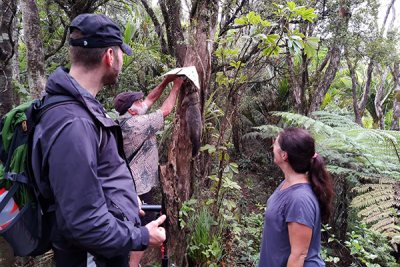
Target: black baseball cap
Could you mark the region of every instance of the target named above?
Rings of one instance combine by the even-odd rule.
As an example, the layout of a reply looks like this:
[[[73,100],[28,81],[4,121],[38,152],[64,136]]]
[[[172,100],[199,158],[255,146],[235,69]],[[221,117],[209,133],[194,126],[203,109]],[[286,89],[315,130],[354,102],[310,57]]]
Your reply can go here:
[[[111,19],[104,15],[100,15],[96,14],[86,13],[78,16],[71,22],[70,29],[70,34],[72,28],[77,28],[81,31],[83,35],[83,39],[73,39],[69,38],[69,44],[73,46],[79,46],[89,48],[99,48],[108,47],[112,46],[119,45],[122,51],[129,56],[133,55],[132,54],[132,49],[127,44],[123,42],[121,31],[119,26]]]

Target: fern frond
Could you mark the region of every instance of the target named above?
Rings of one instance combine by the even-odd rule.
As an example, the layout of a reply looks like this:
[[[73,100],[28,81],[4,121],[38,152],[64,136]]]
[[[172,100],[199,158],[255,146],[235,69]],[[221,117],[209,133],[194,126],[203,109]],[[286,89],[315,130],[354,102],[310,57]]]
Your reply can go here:
[[[355,129],[363,129],[363,128],[352,120],[346,117],[331,113],[323,111],[316,111],[311,114],[318,117],[318,121],[320,121],[325,124],[330,126],[341,131],[345,131]]]
[[[370,216],[370,215],[381,211],[384,210],[392,208],[393,204],[393,200],[391,199],[385,201],[378,203],[380,204],[374,204],[365,208],[357,213],[357,214],[359,217],[366,216]]]
[[[354,198],[351,204],[351,207],[358,208],[363,208],[363,207],[378,203],[381,201],[383,201],[394,198],[393,197],[394,191],[394,189],[388,189],[384,190],[375,190],[377,191],[368,192]]]
[[[362,222],[369,224],[379,221],[382,219],[388,218],[392,214],[392,210],[390,207],[389,209],[381,210],[379,210],[370,214],[369,216],[363,218]]]
[[[253,126],[254,129],[260,131],[258,132],[251,132],[244,135],[241,137],[244,139],[253,138],[251,139],[259,137],[263,139],[272,138],[276,138],[283,129],[279,127],[272,125],[262,125],[264,126],[254,127]]]
[[[393,189],[393,185],[391,184],[365,184],[363,185],[358,187],[354,187],[353,190],[359,193],[364,193],[371,190],[376,190],[383,191],[391,189]]]
[[[370,229],[373,230],[377,231],[381,231],[382,228],[384,229],[388,229],[383,227],[385,227],[388,226],[392,224],[393,225],[395,224],[395,220],[394,217],[390,217],[385,219],[384,219],[373,225],[372,225]]]

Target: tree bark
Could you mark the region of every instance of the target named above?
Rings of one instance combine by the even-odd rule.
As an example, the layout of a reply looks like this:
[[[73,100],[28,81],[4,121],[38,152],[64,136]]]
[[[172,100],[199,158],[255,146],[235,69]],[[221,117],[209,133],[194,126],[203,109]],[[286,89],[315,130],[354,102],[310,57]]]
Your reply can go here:
[[[399,125],[400,111],[400,77],[399,66],[399,62],[394,62],[394,67],[392,71],[392,75],[394,80],[393,105],[393,115],[390,130],[392,130],[399,131],[400,129]]]
[[[16,11],[16,6],[13,0],[4,0],[0,2],[0,96],[0,119],[9,111],[12,109],[13,102],[12,99],[12,68],[11,59],[13,55],[13,43],[12,39],[13,27],[13,21],[14,15]]]
[[[385,130],[384,115],[382,109],[382,97],[384,92],[386,79],[388,74],[388,67],[385,67],[383,74],[381,68],[378,64],[378,69],[380,76],[380,83],[374,101],[376,114],[378,118],[378,126],[381,130]]]
[[[14,20],[17,7],[14,0],[4,0],[0,2],[0,119],[8,112],[12,109],[13,102],[12,87],[12,59],[14,47],[13,40],[13,20]],[[14,252],[8,243],[0,236],[0,266],[10,267],[14,266]]]
[[[27,72],[31,98],[35,99],[39,98],[42,93],[44,93],[47,78],[46,76],[44,55],[43,48],[43,42],[41,36],[41,31],[39,15],[37,6],[35,0],[21,0],[21,6],[23,18],[23,27],[25,40],[27,64]]]
[[[355,70],[350,62],[348,62],[348,69],[349,69],[352,82],[352,89],[353,107],[355,115],[355,122],[361,126],[362,126],[362,117],[359,110],[358,105],[357,87],[356,76]]]
[[[360,102],[358,107],[360,111],[360,113],[362,116],[366,107],[368,98],[369,96],[371,83],[372,79],[373,65],[373,59],[371,59],[368,65],[366,76],[366,80],[365,85],[363,92],[362,98]]]
[[[323,68],[324,68],[328,61],[324,60],[322,65],[318,69],[314,79],[313,80],[313,88],[309,92],[309,101],[308,105],[307,116],[312,117],[312,113],[321,109],[322,104],[325,96],[331,85],[336,75],[338,69],[340,65],[341,55],[341,46],[343,46],[343,34],[347,31],[350,15],[350,9],[351,5],[350,1],[341,1],[339,5],[339,13],[337,25],[335,28],[335,36],[331,47],[328,52],[329,56],[329,64],[323,76],[321,72]]]
[[[303,107],[306,104],[302,102],[301,96],[303,95],[303,92],[302,92],[304,88],[301,87],[301,84],[299,76],[294,74],[296,73],[294,64],[292,56],[288,55],[290,56],[287,56],[287,61],[288,67],[290,71],[288,78],[288,82],[289,82],[291,88],[290,91],[290,95],[294,111],[298,114],[306,115],[305,111]]]
[[[193,176],[191,177],[193,167],[191,160],[192,146],[187,132],[186,111],[186,105],[182,105],[182,101],[188,91],[194,90],[192,83],[186,81],[180,90],[179,97],[172,136],[169,148],[168,159],[165,176],[161,175],[161,182],[163,190],[163,206],[167,215],[167,220],[166,225],[168,244],[167,248],[171,263],[173,263],[177,266],[184,266],[186,250],[185,233],[181,230],[178,213],[183,201],[189,200],[191,194],[190,190]],[[212,44],[207,40],[213,40],[216,31],[218,11],[218,0],[207,0],[205,1],[197,1],[193,4],[194,10],[192,9],[190,20],[191,22],[189,30],[191,39],[185,51],[184,61],[183,66],[195,66],[199,75],[200,90],[198,92],[200,101],[198,105],[202,115],[202,121],[204,125],[205,93],[209,85],[211,73],[211,54]],[[177,22],[180,14],[173,13]],[[181,51],[175,54],[179,61]],[[181,36],[181,32],[174,36]]]
[[[340,48],[336,44],[331,48],[330,55],[329,64],[327,68],[321,81],[316,83],[310,95],[309,100],[309,108],[306,116],[311,116],[312,112],[320,110],[322,104],[325,96],[332,82],[335,77],[340,64],[341,54]]]
[[[235,148],[235,152],[239,154],[240,152],[240,144],[239,125],[239,111],[238,113],[239,107],[239,97],[238,95],[234,95],[233,97],[232,95],[232,104],[233,108],[232,119],[232,140]]]
[[[353,65],[348,61],[348,66],[350,73],[352,81],[353,103],[353,107],[355,115],[355,122],[357,123],[361,126],[363,126],[362,121],[362,117],[364,113],[369,95],[370,91],[370,87],[372,78],[373,66],[373,60],[371,59],[368,65],[367,69],[365,85],[364,84],[363,93],[360,101],[358,104],[357,85],[355,71],[355,66],[351,66]]]
[[[19,57],[19,53],[18,49],[19,41],[19,36],[18,19],[20,12],[18,12],[14,20],[13,21],[13,27],[14,27],[13,31],[14,51],[13,61],[12,68],[12,73],[13,78],[15,81],[20,82],[20,78]],[[21,98],[19,93],[14,91],[13,92],[14,105],[17,106],[21,104]]]

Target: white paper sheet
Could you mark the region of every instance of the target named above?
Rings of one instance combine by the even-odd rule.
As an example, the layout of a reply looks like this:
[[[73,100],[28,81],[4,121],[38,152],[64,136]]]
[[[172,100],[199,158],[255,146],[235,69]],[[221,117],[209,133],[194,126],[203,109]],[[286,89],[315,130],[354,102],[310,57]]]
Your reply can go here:
[[[172,74],[186,75],[194,84],[199,90],[200,88],[198,74],[196,69],[195,66],[188,66],[190,67],[176,68],[168,72],[161,76],[164,76]]]

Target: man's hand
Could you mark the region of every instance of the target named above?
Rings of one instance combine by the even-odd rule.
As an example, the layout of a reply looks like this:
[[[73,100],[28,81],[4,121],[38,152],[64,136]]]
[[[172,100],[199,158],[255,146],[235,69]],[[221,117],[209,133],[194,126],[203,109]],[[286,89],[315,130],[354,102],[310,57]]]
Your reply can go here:
[[[167,83],[169,83],[173,81],[177,78],[177,75],[175,74],[170,74],[172,75],[167,75],[165,79],[163,80]]]
[[[177,95],[181,86],[183,82],[183,80],[175,75],[176,77],[171,91],[168,97],[163,103],[160,109],[163,113],[163,116],[164,118],[170,114],[173,109],[176,102]]]
[[[149,223],[145,226],[149,231],[150,237],[149,245],[148,246],[149,248],[160,247],[162,244],[166,239],[166,233],[164,228],[159,226],[165,221],[166,217],[164,214],[157,219]]]
[[[167,75],[165,79],[155,88],[153,89],[145,99],[144,102],[147,104],[148,108],[149,109],[150,109],[152,105],[156,102],[161,95],[163,91],[170,82],[174,81],[177,77],[177,75],[175,74],[170,74],[172,75]]]
[[[184,81],[183,80],[183,79],[177,76],[175,80],[174,79],[173,89],[177,87],[177,89],[179,89]]]
[[[139,196],[137,196],[139,205],[139,212],[140,216],[145,216],[145,212],[141,209],[142,205],[142,201],[140,200]]]

